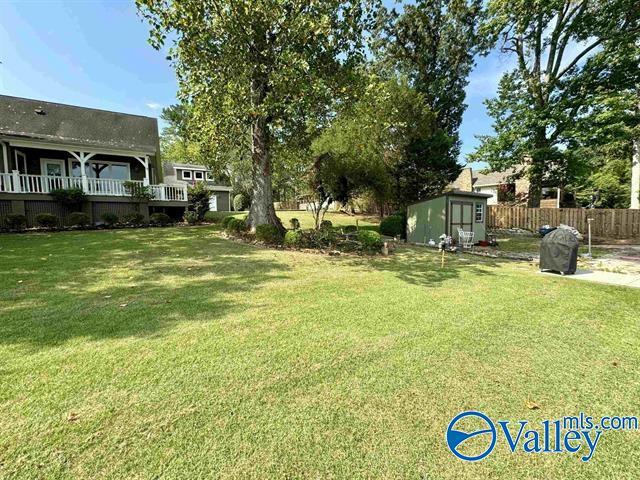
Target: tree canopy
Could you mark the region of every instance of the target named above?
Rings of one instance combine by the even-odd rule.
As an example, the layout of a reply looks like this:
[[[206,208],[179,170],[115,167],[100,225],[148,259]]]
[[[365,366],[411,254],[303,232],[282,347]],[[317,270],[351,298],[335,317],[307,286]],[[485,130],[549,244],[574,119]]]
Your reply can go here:
[[[568,185],[583,173],[586,166],[578,160],[577,148],[593,147],[604,138],[602,134],[618,122],[616,114],[627,110],[614,105],[616,93],[638,83],[637,54],[634,62],[629,61],[630,46],[638,39],[638,3],[631,0],[580,1],[572,0],[552,0],[537,2],[522,0],[490,0],[488,6],[488,19],[482,33],[497,43],[503,52],[513,55],[517,66],[500,79],[497,98],[487,101],[488,112],[494,119],[494,135],[481,137],[481,146],[470,158],[475,161],[486,161],[494,169],[501,170],[528,161],[527,174],[531,184],[528,201],[531,206],[539,205],[542,183],[546,178],[560,185]],[[588,122],[591,140],[583,136]],[[606,56],[597,54],[605,50]]]

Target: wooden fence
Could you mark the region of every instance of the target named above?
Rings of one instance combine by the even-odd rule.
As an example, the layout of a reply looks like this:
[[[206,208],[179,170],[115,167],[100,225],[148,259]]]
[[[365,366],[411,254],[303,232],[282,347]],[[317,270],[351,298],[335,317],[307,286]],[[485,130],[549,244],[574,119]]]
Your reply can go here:
[[[579,231],[586,234],[588,227],[587,219],[592,218],[591,226],[592,236],[597,237],[616,239],[623,239],[640,238],[640,210],[618,209],[540,208],[512,207],[508,206],[488,206],[487,228],[520,228],[534,231],[546,224],[556,226],[561,223],[574,227]]]

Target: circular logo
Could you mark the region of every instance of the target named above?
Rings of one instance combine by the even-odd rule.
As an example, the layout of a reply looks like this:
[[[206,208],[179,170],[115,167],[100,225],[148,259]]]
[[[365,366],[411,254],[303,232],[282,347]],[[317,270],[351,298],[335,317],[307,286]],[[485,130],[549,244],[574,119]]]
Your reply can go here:
[[[496,442],[496,430],[494,425],[490,418],[481,412],[473,411],[467,411],[459,414],[453,418],[448,427],[446,433],[446,439],[448,447],[454,455],[463,460],[470,461],[477,461],[482,459],[491,453],[495,446]],[[468,440],[479,438],[469,443]],[[461,430],[467,425],[466,430]]]

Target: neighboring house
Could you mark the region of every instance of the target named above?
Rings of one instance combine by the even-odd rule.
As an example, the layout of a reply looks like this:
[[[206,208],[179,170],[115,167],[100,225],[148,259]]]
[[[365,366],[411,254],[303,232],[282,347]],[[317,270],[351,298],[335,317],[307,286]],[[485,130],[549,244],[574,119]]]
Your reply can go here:
[[[487,194],[491,196],[487,200],[488,205],[525,203],[528,195],[529,181],[522,176],[523,166],[510,168],[502,172],[493,172],[481,170],[473,170],[467,167],[462,169],[457,179],[448,186],[448,189]],[[562,190],[546,184],[542,190],[542,199],[539,207],[548,208],[559,208],[562,197]]]
[[[201,165],[176,163],[165,161],[163,164],[164,181],[169,184],[188,185],[192,185],[198,182],[205,182],[212,193],[210,201],[210,210],[215,211],[227,211],[231,210],[231,202],[230,198],[232,187],[227,185],[222,185],[223,182],[217,182],[213,176],[211,170]]]
[[[54,189],[75,187],[83,189],[89,199],[82,208],[95,221],[99,221],[101,215],[108,212],[122,216],[135,210],[146,216],[154,210],[183,212],[187,204],[187,190],[185,184],[170,185],[163,183],[163,173],[160,164],[159,142],[157,119],[147,117],[15,97],[0,95],[0,219],[10,213],[21,213],[26,215],[30,225],[38,213],[52,213],[63,219],[69,213],[65,207],[54,201],[49,192]],[[129,196],[125,184],[129,180],[143,186],[149,186],[154,198],[148,202],[136,202]]]

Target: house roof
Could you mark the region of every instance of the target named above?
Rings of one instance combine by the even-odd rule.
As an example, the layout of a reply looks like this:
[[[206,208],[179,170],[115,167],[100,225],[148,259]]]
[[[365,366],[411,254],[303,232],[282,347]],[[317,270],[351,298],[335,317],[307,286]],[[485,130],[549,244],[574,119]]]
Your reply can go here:
[[[203,165],[193,164],[180,163],[170,162],[162,162],[169,167],[179,169],[200,170],[209,170],[209,168]]]
[[[69,145],[155,154],[159,151],[157,118],[148,117],[62,104],[10,96],[0,95],[0,135],[16,137]]]
[[[509,183],[513,182],[512,177],[520,172],[521,168],[510,168],[500,172],[489,172],[474,170],[472,171],[473,183],[473,187],[491,186]]]

